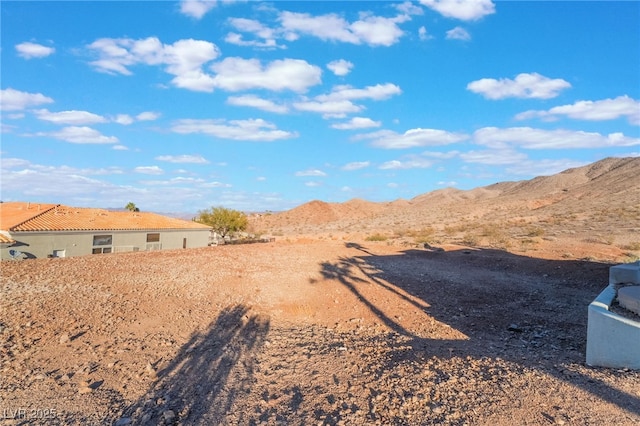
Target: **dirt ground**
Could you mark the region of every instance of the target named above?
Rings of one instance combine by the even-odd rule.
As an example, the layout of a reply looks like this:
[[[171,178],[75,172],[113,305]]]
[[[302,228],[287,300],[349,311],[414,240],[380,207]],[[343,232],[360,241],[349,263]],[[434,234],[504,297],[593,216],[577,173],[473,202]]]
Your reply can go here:
[[[426,250],[423,245],[335,238],[279,239],[274,242],[198,249],[5,262],[1,264],[0,337],[0,424],[24,424],[345,425],[363,424],[534,425],[640,425],[640,372],[590,367],[585,364],[587,306],[606,285],[611,261],[563,259],[564,250],[524,253],[446,245]]]

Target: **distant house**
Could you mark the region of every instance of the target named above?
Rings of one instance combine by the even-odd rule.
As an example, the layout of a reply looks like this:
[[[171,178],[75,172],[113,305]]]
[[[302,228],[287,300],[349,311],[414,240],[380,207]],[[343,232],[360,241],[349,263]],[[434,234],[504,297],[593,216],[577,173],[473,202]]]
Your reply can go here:
[[[0,202],[0,259],[5,260],[17,256],[24,258],[65,257],[122,252],[204,247],[208,245],[211,227],[198,223],[145,212],[123,212],[92,208],[78,208],[61,205],[20,202]]]

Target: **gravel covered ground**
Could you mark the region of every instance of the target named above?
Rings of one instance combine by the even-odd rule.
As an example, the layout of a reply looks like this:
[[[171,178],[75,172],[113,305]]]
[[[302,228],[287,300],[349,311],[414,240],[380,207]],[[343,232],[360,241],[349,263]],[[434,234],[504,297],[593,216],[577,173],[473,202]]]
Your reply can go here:
[[[446,246],[444,251],[371,242],[309,240],[160,252],[120,254],[8,262],[1,264],[0,337],[0,411],[2,424],[174,424],[311,425],[393,424],[508,425],[517,424],[640,425],[640,372],[589,367],[585,363],[587,306],[606,285],[609,264],[590,261],[541,259],[495,250]]]

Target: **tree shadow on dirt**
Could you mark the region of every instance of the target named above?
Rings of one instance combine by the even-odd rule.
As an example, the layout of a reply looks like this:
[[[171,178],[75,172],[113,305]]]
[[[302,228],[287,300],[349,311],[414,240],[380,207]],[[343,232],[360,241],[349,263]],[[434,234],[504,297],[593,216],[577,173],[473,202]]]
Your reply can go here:
[[[269,317],[250,314],[249,308],[243,305],[236,305],[224,309],[206,331],[195,333],[168,364],[157,372],[158,379],[145,395],[126,411],[133,424],[200,424],[205,425],[226,423],[235,401],[250,393],[250,389],[254,382],[254,363],[256,354],[264,342],[270,327]],[[246,423],[246,419],[238,418],[239,423]],[[243,417],[244,413],[233,413]]]
[[[559,261],[531,258],[493,249],[473,249],[453,251],[407,250],[397,255],[375,255],[368,248],[348,242],[345,246],[362,251],[362,255],[341,258],[336,262],[325,262],[320,265],[320,272],[325,279],[339,281],[388,328],[409,340],[412,350],[406,351],[406,339],[391,351],[386,369],[403,362],[420,362],[431,357],[446,359],[454,357],[480,359],[500,359],[552,376],[632,413],[640,416],[640,399],[572,368],[585,365],[587,314],[588,305],[608,283],[608,269],[612,265],[590,261]],[[465,335],[468,339],[452,340],[425,337],[406,327],[380,303],[373,303],[366,295],[368,285],[377,285],[408,304],[425,312],[425,320],[432,318]],[[599,369],[609,375],[623,376],[626,372],[613,369]]]

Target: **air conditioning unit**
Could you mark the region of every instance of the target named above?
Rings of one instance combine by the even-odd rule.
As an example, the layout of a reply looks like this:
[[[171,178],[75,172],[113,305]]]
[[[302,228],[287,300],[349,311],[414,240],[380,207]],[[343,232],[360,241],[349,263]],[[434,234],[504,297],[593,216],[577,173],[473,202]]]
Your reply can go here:
[[[158,242],[159,243],[147,243],[146,246],[146,250],[148,251],[157,250],[161,250],[162,248],[162,244]]]

